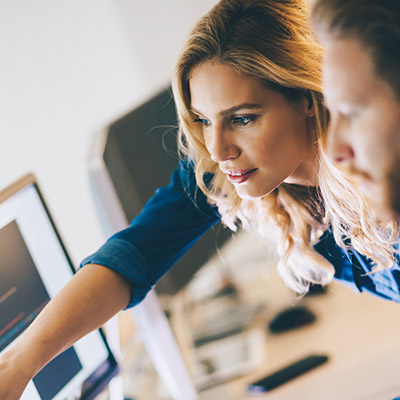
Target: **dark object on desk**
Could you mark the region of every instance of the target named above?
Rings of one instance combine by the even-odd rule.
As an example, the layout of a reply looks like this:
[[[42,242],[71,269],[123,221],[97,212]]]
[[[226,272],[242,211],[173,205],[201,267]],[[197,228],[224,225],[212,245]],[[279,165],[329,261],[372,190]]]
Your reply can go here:
[[[325,294],[327,293],[327,286],[325,286],[318,284],[310,284],[309,290],[305,296],[309,297],[314,296]]]
[[[324,355],[310,355],[291,364],[267,376],[248,385],[247,390],[249,394],[261,394],[271,390],[279,386],[324,363],[328,360],[328,356]]]
[[[316,318],[315,314],[310,310],[304,306],[297,306],[293,307],[287,308],[277,313],[272,319],[269,323],[269,331],[272,333],[280,333],[299,328],[303,326],[308,325],[314,322]]]

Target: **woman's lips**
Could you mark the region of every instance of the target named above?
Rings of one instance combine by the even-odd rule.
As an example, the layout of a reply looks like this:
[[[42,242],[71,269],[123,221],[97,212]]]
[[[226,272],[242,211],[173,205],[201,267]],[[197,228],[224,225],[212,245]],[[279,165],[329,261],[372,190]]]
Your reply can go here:
[[[241,184],[247,181],[257,170],[257,168],[253,169],[245,170],[226,170],[222,171],[227,175],[227,178],[231,183],[236,184]]]

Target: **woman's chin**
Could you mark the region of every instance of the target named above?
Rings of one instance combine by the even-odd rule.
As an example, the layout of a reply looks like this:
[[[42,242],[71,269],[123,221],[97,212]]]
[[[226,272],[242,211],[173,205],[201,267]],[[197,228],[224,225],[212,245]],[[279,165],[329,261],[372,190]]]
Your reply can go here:
[[[249,188],[238,187],[238,185],[235,185],[236,192],[239,197],[244,200],[254,200],[261,199],[265,197],[271,193],[278,185],[269,190],[257,190]]]

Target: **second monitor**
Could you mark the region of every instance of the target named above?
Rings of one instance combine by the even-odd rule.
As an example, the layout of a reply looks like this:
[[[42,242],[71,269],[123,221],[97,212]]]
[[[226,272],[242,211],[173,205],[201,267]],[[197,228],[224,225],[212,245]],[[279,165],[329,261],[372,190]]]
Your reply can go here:
[[[177,147],[177,118],[172,94],[170,89],[166,89],[108,126],[106,133],[104,146],[101,156],[109,174],[128,223],[139,213],[146,202],[154,193],[156,189],[169,183],[171,172],[178,167],[179,158]],[[230,231],[219,224],[202,236],[180,260],[161,278],[156,287],[157,292],[163,294],[173,294],[180,290],[190,281],[194,274],[216,251],[231,235]]]

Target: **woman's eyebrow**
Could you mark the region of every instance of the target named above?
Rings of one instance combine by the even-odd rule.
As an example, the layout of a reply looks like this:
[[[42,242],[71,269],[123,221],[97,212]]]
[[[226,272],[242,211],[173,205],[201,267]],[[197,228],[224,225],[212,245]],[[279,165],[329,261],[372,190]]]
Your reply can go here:
[[[237,105],[225,110],[224,110],[219,113],[222,117],[223,116],[233,113],[242,109],[262,109],[263,105],[262,104],[248,103],[243,103],[238,105]],[[194,108],[195,107],[191,107],[190,110],[194,113],[200,115],[202,115],[202,113]]]
[[[259,104],[249,103],[243,103],[236,106],[234,106],[228,109],[221,112],[220,113],[222,116],[227,115],[233,113],[242,109],[259,109],[263,108],[263,105]]]

